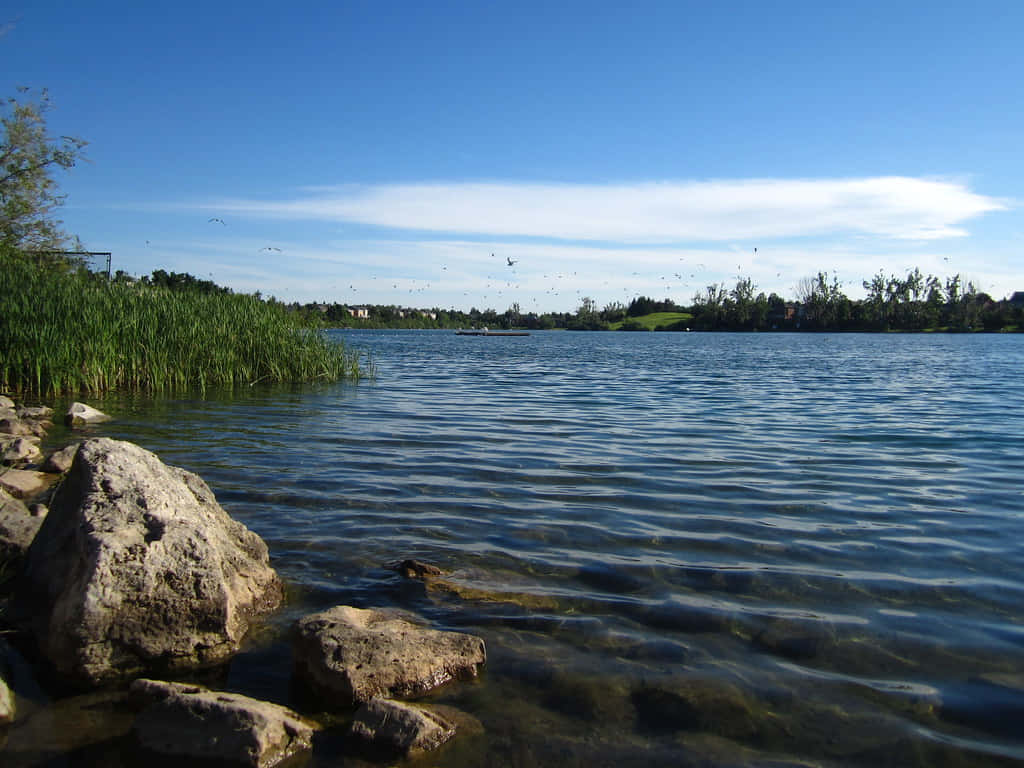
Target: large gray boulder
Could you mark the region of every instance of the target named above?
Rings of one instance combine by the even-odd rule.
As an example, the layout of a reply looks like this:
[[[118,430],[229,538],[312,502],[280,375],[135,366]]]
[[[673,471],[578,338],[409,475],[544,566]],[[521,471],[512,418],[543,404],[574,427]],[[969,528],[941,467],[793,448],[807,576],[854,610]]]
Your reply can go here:
[[[296,675],[313,693],[326,698],[325,704],[331,708],[352,708],[375,697],[394,698],[411,698],[421,696],[451,680],[475,677],[487,658],[482,638],[466,634],[434,630],[419,626],[395,611],[338,606],[303,618],[296,623],[294,639],[294,662]]]
[[[82,442],[70,470],[50,503],[50,510],[29,551],[11,605],[12,618],[33,633],[41,651],[63,677],[90,684],[215,665],[235,654],[253,616],[276,608],[282,596],[281,582],[269,565],[268,549],[261,538],[225,513],[206,484],[195,474],[163,464],[154,454],[130,443],[101,438]]]
[[[269,768],[294,755],[311,749],[315,724],[282,706],[236,694],[209,690],[202,686],[138,679],[132,683],[130,691],[133,701],[145,707],[136,718],[133,729],[140,744],[146,749],[160,754],[262,768]]]

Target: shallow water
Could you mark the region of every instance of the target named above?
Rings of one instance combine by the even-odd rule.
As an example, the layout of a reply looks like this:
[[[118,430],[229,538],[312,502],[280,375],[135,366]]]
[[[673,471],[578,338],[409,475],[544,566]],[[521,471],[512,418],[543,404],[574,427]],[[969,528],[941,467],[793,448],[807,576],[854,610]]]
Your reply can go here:
[[[483,731],[461,738],[427,762],[431,765],[1009,765],[1024,762],[1024,343],[1020,336],[536,333],[528,337],[460,337],[448,332],[339,332],[346,342],[372,354],[379,376],[364,383],[156,401],[114,396],[93,402],[117,418],[96,432],[134,441],[205,478],[226,510],[263,536],[289,589],[289,604],[256,633],[219,685],[292,704],[287,628],[295,617],[337,604],[402,606],[440,627],[483,635],[490,658],[482,680],[450,686],[434,698],[477,717]],[[387,565],[412,556],[453,572],[441,590],[404,580]],[[59,747],[46,758],[85,764],[108,764],[118,747]],[[44,760],[24,728],[9,733],[21,765]],[[320,742],[309,765],[344,765],[330,732]],[[53,717],[52,708],[40,703],[37,717]]]

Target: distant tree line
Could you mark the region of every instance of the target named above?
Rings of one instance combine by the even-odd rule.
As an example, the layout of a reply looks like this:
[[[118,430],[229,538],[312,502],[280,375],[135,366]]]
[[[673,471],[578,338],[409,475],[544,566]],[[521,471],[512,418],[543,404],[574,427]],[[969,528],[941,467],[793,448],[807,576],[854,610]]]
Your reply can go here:
[[[694,297],[692,327],[699,330],[901,331],[940,330],[944,331],[1017,330],[1024,328],[1024,294],[1018,293],[1008,300],[996,301],[959,275],[943,279],[922,273],[916,268],[903,277],[880,272],[862,283],[867,296],[855,300],[846,296],[837,277],[822,271],[798,283],[796,301],[787,301],[775,294],[754,293],[755,287],[748,278],[740,278],[731,290],[723,284],[712,284]]]
[[[1024,290],[998,302],[959,275],[942,279],[913,270],[902,276],[880,272],[864,282],[865,298],[849,299],[837,277],[824,272],[799,280],[796,299],[785,299],[774,293],[758,292],[751,278],[739,277],[732,288],[717,282],[696,293],[689,306],[643,296],[636,297],[627,305],[614,301],[599,309],[594,299],[585,296],[575,312],[523,312],[517,302],[501,313],[493,309],[412,308],[389,305],[352,305],[336,302],[292,303],[286,306],[306,322],[323,327],[434,329],[474,328],[544,330],[611,330],[714,331],[1024,331]],[[139,279],[118,270],[110,281],[190,293],[231,294],[231,289],[192,275],[159,269]],[[86,269],[81,263],[55,257],[45,265],[54,270]],[[8,258],[28,258],[39,264],[37,255],[19,256],[18,250],[7,247]],[[642,323],[637,319],[665,313],[668,320]],[[92,272],[93,280],[107,280],[104,272]],[[265,299],[257,292],[255,298],[282,305],[273,296]]]
[[[942,279],[915,269],[902,276],[880,272],[862,283],[866,296],[861,299],[849,299],[836,275],[823,272],[799,280],[794,300],[758,291],[751,278],[740,277],[731,289],[723,283],[712,284],[695,294],[689,306],[643,296],[634,298],[628,305],[613,301],[600,310],[593,299],[584,296],[576,312],[523,313],[517,303],[501,314],[493,309],[464,311],[436,308],[428,310],[405,309],[395,306],[363,305],[370,317],[361,319],[353,316],[348,305],[320,303],[293,307],[304,311],[319,310],[326,324],[357,328],[437,328],[488,327],[494,329],[647,330],[635,319],[657,313],[685,313],[693,318],[664,324],[656,330],[745,331],[1019,331],[1024,329],[1024,292],[1017,293],[1010,299],[997,301],[958,275]]]

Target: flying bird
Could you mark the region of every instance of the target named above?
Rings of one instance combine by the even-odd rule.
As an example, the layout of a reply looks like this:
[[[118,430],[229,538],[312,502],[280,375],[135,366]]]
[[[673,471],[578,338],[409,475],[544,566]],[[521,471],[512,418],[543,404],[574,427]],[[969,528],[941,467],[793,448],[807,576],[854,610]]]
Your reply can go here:
[[[518,261],[513,261],[510,257],[506,257],[507,259],[507,265],[509,266],[513,266]]]
[[[219,223],[226,226],[226,224],[222,219],[215,217],[211,217],[208,221],[208,223],[215,223],[213,222]]]
[[[280,248],[268,246],[261,248],[260,251],[269,251],[282,252]]]

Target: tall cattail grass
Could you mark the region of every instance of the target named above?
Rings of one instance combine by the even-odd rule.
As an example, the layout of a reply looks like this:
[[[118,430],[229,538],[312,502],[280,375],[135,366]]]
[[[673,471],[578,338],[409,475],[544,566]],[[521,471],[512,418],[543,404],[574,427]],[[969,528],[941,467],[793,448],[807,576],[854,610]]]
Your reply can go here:
[[[0,390],[47,395],[78,392],[93,393],[114,389],[143,390],[158,392],[248,386],[256,383],[330,381],[364,376],[369,372],[357,355],[323,334],[285,306],[249,295],[176,290],[108,280],[85,270],[55,271],[0,252]]]

